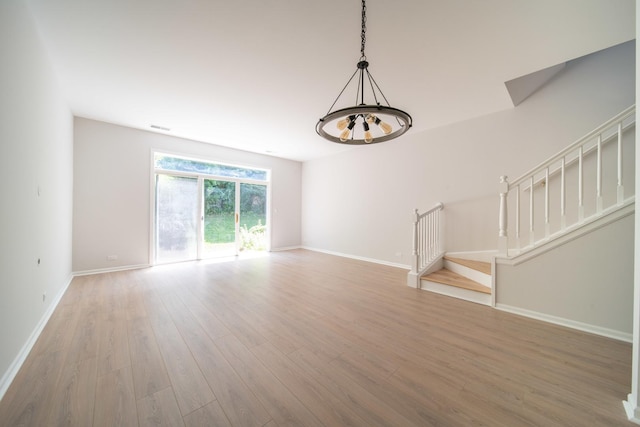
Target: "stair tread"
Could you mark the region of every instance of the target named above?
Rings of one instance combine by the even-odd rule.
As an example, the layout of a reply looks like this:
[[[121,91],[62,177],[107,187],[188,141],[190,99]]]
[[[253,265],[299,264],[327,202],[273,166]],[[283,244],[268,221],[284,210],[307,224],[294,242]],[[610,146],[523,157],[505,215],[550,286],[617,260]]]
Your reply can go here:
[[[435,272],[422,276],[421,279],[457,287],[487,294],[491,294],[491,289],[472,280],[449,270],[443,268]]]
[[[447,256],[445,254],[444,258],[450,261],[464,266],[486,274],[491,275],[491,264],[487,262],[478,261],[459,258]]]

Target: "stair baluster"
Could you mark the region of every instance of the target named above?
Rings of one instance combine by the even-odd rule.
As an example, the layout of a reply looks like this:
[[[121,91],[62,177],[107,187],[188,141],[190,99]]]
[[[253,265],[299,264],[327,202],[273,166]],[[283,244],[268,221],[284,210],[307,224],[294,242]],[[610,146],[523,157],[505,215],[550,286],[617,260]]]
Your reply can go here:
[[[443,256],[442,233],[442,224],[440,214],[444,207],[443,203],[438,203],[431,209],[421,214],[415,208],[414,215],[415,217],[413,225],[413,248],[412,265],[411,270],[408,276],[408,285],[412,287],[419,287],[420,277],[432,264]]]
[[[500,256],[520,255],[520,227],[521,215],[528,215],[529,226],[528,235],[528,245],[521,250],[526,251],[555,238],[581,225],[592,221],[608,212],[616,206],[626,205],[635,199],[633,195],[625,197],[623,183],[623,137],[626,130],[635,127],[635,104],[604,124],[515,180],[508,182],[506,176],[500,176],[499,197],[500,201],[499,212],[498,252]],[[510,242],[508,229],[509,217],[509,193],[515,193],[515,216],[512,220],[515,225],[515,240]],[[608,174],[617,182],[610,181],[617,193],[605,199],[603,179],[606,166],[612,172]],[[611,157],[614,164],[604,165],[603,160],[605,145],[616,140],[615,159]],[[568,219],[567,208],[567,175],[570,171],[575,186],[570,188],[569,200],[576,204],[572,205],[575,218]],[[554,194],[559,194],[559,213],[550,212],[550,197],[552,184],[555,189]],[[522,202],[529,207],[521,213],[520,202],[520,192],[529,193]],[[544,234],[540,229],[536,234],[534,226],[544,220]],[[590,170],[588,165],[595,163],[595,171]],[[613,199],[613,205],[606,200]],[[585,180],[585,173],[590,178]],[[612,168],[617,169],[614,174]]]

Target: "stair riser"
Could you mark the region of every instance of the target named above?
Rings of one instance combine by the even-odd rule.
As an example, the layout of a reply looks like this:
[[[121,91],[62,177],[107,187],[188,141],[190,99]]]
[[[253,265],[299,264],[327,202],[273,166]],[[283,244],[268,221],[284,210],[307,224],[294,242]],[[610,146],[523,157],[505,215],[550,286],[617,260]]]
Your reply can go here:
[[[491,282],[492,284],[491,276],[473,269],[451,261],[444,259],[444,268],[468,278],[486,287],[491,288]]]
[[[432,292],[476,303],[484,305],[491,306],[491,295],[460,288],[429,281],[423,279],[421,282],[421,289]]]

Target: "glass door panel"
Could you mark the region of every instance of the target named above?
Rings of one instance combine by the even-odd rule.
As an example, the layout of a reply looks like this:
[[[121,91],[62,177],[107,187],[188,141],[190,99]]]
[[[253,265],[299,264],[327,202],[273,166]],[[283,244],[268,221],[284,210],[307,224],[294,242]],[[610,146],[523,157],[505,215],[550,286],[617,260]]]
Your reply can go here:
[[[240,183],[239,230],[240,234],[239,251],[263,251],[267,249],[266,225],[267,201],[267,185]]]
[[[160,174],[156,174],[156,225],[155,229],[156,235],[156,262],[161,263],[189,260],[197,258],[197,251],[198,203],[199,195],[197,178],[182,177]]]
[[[236,255],[237,251],[236,238],[236,183],[227,181],[204,179],[204,204],[203,208],[204,212],[204,236],[202,250],[202,258],[218,256],[227,256]]]

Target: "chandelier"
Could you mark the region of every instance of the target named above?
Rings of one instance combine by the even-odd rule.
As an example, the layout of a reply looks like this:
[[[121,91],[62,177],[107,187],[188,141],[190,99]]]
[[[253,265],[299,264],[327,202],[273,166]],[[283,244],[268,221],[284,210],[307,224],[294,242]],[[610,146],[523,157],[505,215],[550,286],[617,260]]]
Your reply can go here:
[[[338,143],[350,145],[359,145],[377,143],[387,141],[398,137],[405,133],[412,125],[412,118],[407,112],[391,107],[387,99],[370,73],[368,68],[369,64],[365,55],[366,33],[366,1],[362,0],[361,55],[356,70],[338,95],[325,116],[320,119],[316,125],[316,132],[327,140]],[[354,79],[357,74],[358,78],[356,94],[356,106],[331,111]],[[365,101],[365,92],[370,93],[367,97],[368,105]],[[384,101],[384,105],[380,101]]]

